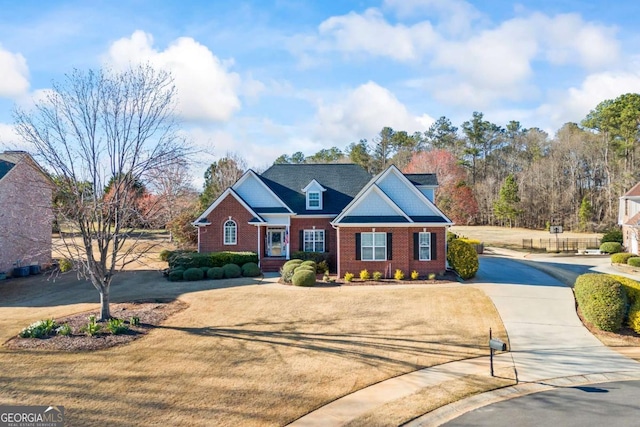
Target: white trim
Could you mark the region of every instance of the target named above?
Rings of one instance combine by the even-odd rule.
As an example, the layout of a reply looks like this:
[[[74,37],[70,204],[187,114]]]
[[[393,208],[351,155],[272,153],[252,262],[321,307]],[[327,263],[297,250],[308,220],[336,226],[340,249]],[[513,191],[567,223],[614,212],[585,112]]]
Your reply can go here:
[[[286,208],[291,214],[293,211],[264,183],[258,174],[257,174],[250,168],[243,176],[236,181],[231,188],[236,188],[242,185],[243,182],[248,179],[249,175],[256,179],[264,189],[268,192],[280,203],[282,207]]]
[[[322,210],[323,208],[323,200],[322,193],[321,191],[313,190],[315,191],[310,191],[306,192],[306,209],[309,210]],[[317,194],[318,198],[317,200],[318,204],[317,206],[311,206],[310,201],[311,203],[310,197],[312,194],[315,195]]]
[[[448,227],[452,224],[442,223],[381,223],[353,223],[343,224],[345,223],[336,224],[332,222],[331,224],[334,228],[338,228],[342,227],[347,228],[352,228],[356,227],[360,228],[365,227],[374,227],[397,228],[407,228],[414,227],[412,228],[423,227]]]
[[[387,261],[387,254],[388,256],[387,250],[388,250],[387,246],[388,232],[377,232],[374,230],[369,232],[360,232],[360,261],[367,262],[372,262]],[[372,245],[366,247],[371,247],[372,251],[372,259],[364,259],[363,252],[363,248],[364,250],[362,235],[365,234],[372,234]],[[375,246],[375,234],[384,235],[384,246]],[[384,259],[375,259],[375,249],[380,247],[384,247]]]
[[[306,193],[309,189],[310,187],[314,186],[317,188],[319,188],[319,191],[324,192],[328,190],[322,186],[316,179],[312,179],[312,180],[307,186],[302,189],[301,190],[301,191]]]
[[[250,213],[257,218],[262,222],[265,221],[234,191],[232,187],[228,187],[201,215],[191,224],[197,227],[208,225],[212,223],[198,223],[202,219],[206,219],[209,214],[229,195],[231,195]]]
[[[432,240],[431,236],[432,232],[422,231],[418,233],[418,261],[431,261],[432,246],[431,244]],[[423,246],[422,246],[420,242],[420,238],[422,234],[428,235],[429,237],[428,254],[428,258],[421,258],[421,250]]]
[[[238,226],[236,221],[230,218],[223,222],[223,246],[232,246],[237,245],[238,239]],[[227,224],[231,222],[232,224],[233,222],[233,243],[227,243]]]
[[[325,214],[319,215],[307,214],[303,214],[301,215],[293,215],[292,218],[308,219],[317,218],[334,218],[337,216],[334,214]]]
[[[303,229],[302,247],[304,252],[326,252],[326,229],[318,229],[312,228],[314,229]],[[306,251],[305,245],[307,241],[306,236],[307,232],[312,233],[313,237],[312,244],[313,242],[313,249],[316,249],[316,244],[320,242],[315,239],[315,232],[322,232],[323,239],[322,240],[322,251],[315,251],[317,250],[310,251]]]
[[[412,219],[375,183],[369,187],[365,193],[361,195],[358,199],[353,199],[356,201],[349,208],[344,210],[332,223],[338,223],[343,217],[347,216],[348,212],[358,207],[367,197],[371,192],[374,192],[380,196],[387,204],[390,207],[400,216],[402,216],[406,219],[411,223],[413,223]]]

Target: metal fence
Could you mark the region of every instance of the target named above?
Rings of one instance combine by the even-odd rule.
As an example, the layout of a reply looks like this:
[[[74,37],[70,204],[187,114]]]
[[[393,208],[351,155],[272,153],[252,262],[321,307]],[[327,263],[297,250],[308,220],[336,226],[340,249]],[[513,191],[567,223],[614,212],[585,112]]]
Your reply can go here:
[[[600,245],[600,239],[594,238],[588,239],[566,238],[551,238],[547,239],[522,239],[522,249],[537,249],[549,251],[575,252],[588,249],[598,249]]]

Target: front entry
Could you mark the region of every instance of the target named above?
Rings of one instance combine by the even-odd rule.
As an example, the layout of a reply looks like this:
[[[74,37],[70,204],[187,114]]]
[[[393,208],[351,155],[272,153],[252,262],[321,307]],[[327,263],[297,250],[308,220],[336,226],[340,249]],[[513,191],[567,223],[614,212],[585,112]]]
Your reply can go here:
[[[266,255],[269,257],[285,257],[285,229],[268,229],[266,237]]]

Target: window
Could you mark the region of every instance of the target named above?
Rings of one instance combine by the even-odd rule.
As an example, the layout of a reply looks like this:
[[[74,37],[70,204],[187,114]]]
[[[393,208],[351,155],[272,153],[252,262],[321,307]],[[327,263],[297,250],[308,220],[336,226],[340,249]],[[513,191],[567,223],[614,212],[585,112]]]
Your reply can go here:
[[[320,196],[320,192],[315,191],[311,191],[307,193],[307,208],[310,209],[322,209],[321,201]]]
[[[304,230],[304,245],[303,247],[305,252],[324,252],[325,242],[325,234],[324,230]]]
[[[224,223],[224,245],[237,245],[237,225],[233,220],[229,220]]]
[[[387,233],[381,232],[369,232],[367,233],[361,233],[361,259],[365,261],[383,261],[387,259],[387,250],[386,246],[387,240]]]
[[[431,261],[431,233],[427,232],[419,232],[419,261]]]

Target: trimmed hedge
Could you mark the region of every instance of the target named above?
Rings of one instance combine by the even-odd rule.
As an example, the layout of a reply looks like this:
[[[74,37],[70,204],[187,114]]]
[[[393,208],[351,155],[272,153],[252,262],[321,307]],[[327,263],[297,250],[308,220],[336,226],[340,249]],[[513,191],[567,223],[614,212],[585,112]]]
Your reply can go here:
[[[209,267],[200,267],[200,268],[203,272],[203,279],[208,278],[207,272],[208,274]]]
[[[206,253],[198,253],[186,251],[173,251],[168,257],[169,268],[180,266],[185,268],[202,267],[222,267],[227,264],[234,264],[241,266],[250,262],[258,263],[258,257],[256,253],[252,252],[230,252],[230,251]]]
[[[604,253],[613,254],[618,253],[623,251],[622,246],[620,243],[616,242],[605,242],[600,245],[600,251]]]
[[[640,298],[630,305],[628,316],[628,324],[636,333],[640,333]]]
[[[579,276],[576,280],[574,288],[575,297],[582,313],[586,320],[593,324],[600,329],[606,331],[616,332],[621,329],[627,305],[627,295],[621,283],[612,276],[593,273],[589,273]]]
[[[224,272],[223,268],[219,267],[211,267],[207,272],[207,277],[211,279],[217,280],[225,278],[224,277]]]
[[[224,277],[227,278],[236,278],[241,277],[242,272],[241,267],[236,264],[228,263],[230,264],[225,264],[222,268],[224,272]]]
[[[183,280],[184,269],[174,269],[169,272],[168,279],[171,281],[178,281]]]
[[[317,264],[315,261],[309,260],[305,260],[307,261],[304,261],[299,265],[304,266],[311,266],[315,270],[317,266]]]
[[[627,260],[627,264],[630,266],[635,267],[640,267],[640,257],[633,256],[635,257],[631,257]]]
[[[459,274],[462,279],[469,279],[474,277],[479,267],[478,255],[475,249],[469,244],[459,239],[455,239],[450,242],[448,246],[447,260],[453,269]]]
[[[636,255],[624,252],[619,252],[621,253],[616,253],[611,255],[611,262],[614,263],[623,264],[627,264],[627,260],[630,258],[635,256]]]
[[[316,279],[315,271],[308,270],[304,268],[300,268],[302,269],[297,269],[293,275],[292,279],[292,283],[296,286],[310,287],[315,285]]]
[[[319,264],[325,260],[328,266],[330,261],[328,252],[312,252],[296,251],[291,254],[291,259],[299,259],[305,261],[313,261],[317,264]]]
[[[244,264],[241,268],[242,276],[247,277],[256,277],[260,275],[261,271],[259,267],[256,263],[251,262]]]
[[[204,273],[202,269],[200,268],[190,268],[184,271],[183,276],[184,280],[189,281],[195,281],[202,280],[204,277]]]

